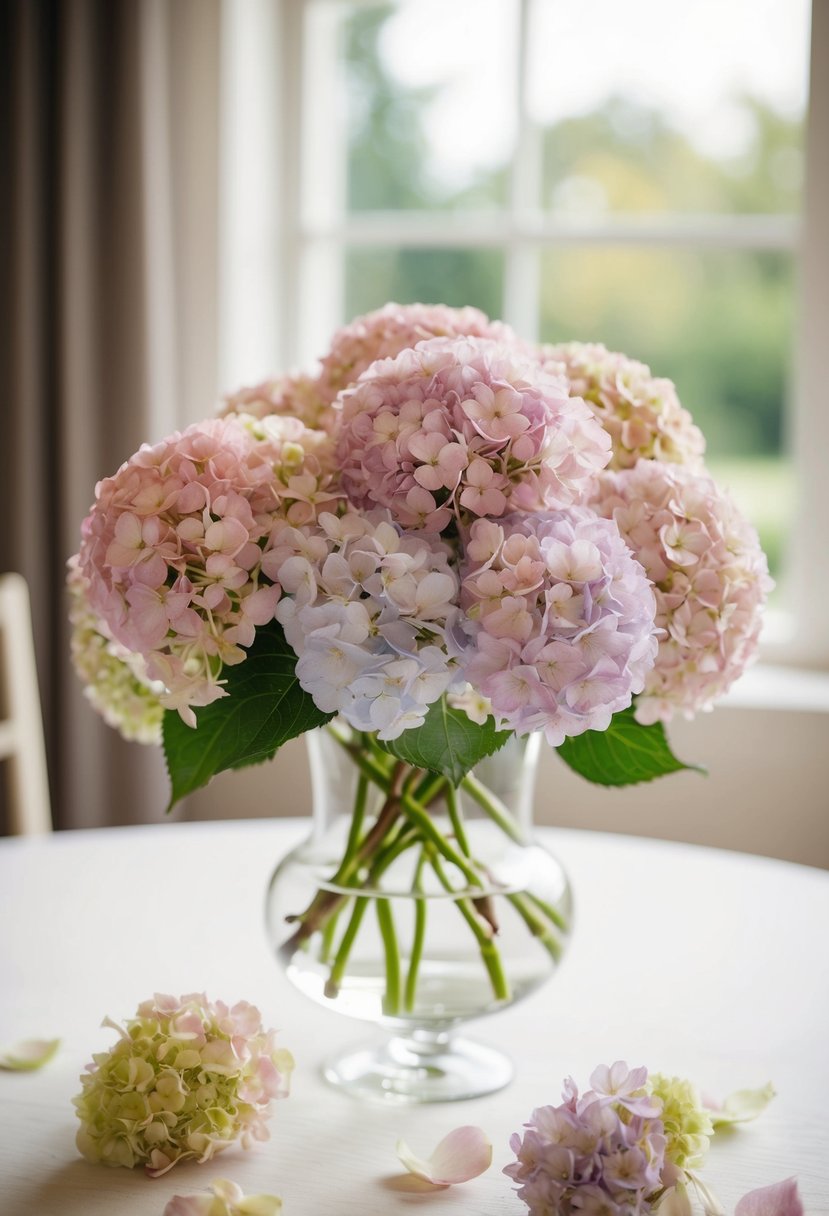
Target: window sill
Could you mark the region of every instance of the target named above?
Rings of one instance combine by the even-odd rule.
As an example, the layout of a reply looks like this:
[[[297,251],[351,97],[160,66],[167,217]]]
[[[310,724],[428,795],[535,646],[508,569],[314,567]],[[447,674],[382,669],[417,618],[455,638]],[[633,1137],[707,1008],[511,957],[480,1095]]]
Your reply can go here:
[[[829,713],[829,673],[804,670],[800,668],[773,665],[765,663],[749,669],[733,688],[718,704],[724,707],[779,710],[818,713]]]

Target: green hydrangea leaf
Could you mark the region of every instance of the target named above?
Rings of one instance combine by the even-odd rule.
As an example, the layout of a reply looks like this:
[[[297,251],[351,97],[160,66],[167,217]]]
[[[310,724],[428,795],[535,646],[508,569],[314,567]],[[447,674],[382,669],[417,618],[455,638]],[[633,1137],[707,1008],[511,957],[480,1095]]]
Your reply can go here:
[[[163,724],[163,743],[171,787],[170,809],[183,797],[206,785],[216,773],[259,763],[271,758],[285,742],[325,723],[333,716],[319,710],[308,693],[301,688],[296,675],[297,656],[287,642],[281,626],[275,621],[258,629],[245,661],[224,671],[227,696],[196,710],[197,728],[193,729],[184,724],[176,712],[166,711]]]
[[[657,777],[684,770],[706,771],[699,766],[684,763],[673,754],[662,723],[642,725],[635,720],[633,706],[614,715],[607,730],[603,731],[590,730],[581,735],[567,739],[557,750],[560,757],[569,767],[591,782],[606,786],[624,786],[651,781]]]
[[[383,744],[397,758],[412,765],[444,776],[456,786],[479,761],[502,747],[510,736],[511,731],[498,731],[491,716],[481,725],[475,723],[461,710],[454,709],[442,699],[431,706],[422,725],[405,731],[399,737]]]

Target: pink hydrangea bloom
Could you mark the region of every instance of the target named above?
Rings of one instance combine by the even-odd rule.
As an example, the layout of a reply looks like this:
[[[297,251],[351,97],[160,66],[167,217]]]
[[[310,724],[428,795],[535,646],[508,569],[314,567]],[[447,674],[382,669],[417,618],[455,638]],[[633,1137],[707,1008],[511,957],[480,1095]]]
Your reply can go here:
[[[512,510],[534,511],[571,503],[587,491],[596,472],[608,462],[610,441],[583,402],[569,396],[565,380],[549,374],[516,349],[484,338],[433,339],[371,366],[354,388],[343,394],[342,422],[338,450],[343,488],[356,507],[386,506],[404,527],[436,532],[446,529],[455,517],[462,521],[484,516],[500,517]]]
[[[263,570],[279,582],[285,595],[276,610],[288,641],[298,655],[297,673],[300,683],[323,712],[340,712],[356,730],[377,731],[380,738],[390,739],[423,722],[429,706],[449,688],[464,684],[451,653],[451,632],[457,617],[458,577],[450,566],[448,548],[430,537],[402,535],[386,512],[376,511],[366,516],[350,513],[341,518],[323,512],[317,528],[283,528],[263,560]]]
[[[796,1179],[792,1177],[775,1184],[755,1189],[743,1196],[738,1202],[734,1211],[734,1216],[804,1216],[804,1206],[800,1196]]]
[[[727,495],[708,476],[684,467],[642,460],[631,470],[604,473],[599,479],[594,504],[601,514],[614,520],[653,583],[657,601],[657,624],[663,631],[654,668],[647,675],[644,691],[637,704],[636,715],[639,722],[669,721],[676,710],[688,717],[708,707],[730,687],[755,655],[764,603],[771,586],[767,564],[756,534]]]
[[[641,691],[656,653],[654,597],[645,574],[613,525],[587,508],[574,508],[544,515],[511,516],[498,522],[480,520],[473,524],[466,550],[468,566],[462,581],[461,600],[472,639],[462,661],[467,680],[490,701],[498,723],[521,734],[542,729],[552,747],[589,729],[606,730],[612,714],[630,705],[633,694]]]
[[[661,1193],[661,1176],[665,1158],[666,1138],[659,1107],[647,1094],[639,1074],[647,1078],[647,1070],[639,1070],[623,1101],[612,1093],[589,1090],[581,1096],[571,1078],[565,1083],[562,1104],[534,1109],[523,1134],[513,1134],[510,1143],[517,1160],[506,1166],[503,1172],[519,1184],[517,1194],[534,1216],[545,1216],[552,1213],[593,1213],[597,1216],[646,1216]],[[614,1069],[626,1069],[620,1063]]]
[[[342,390],[355,383],[361,374],[375,361],[394,357],[404,350],[415,346],[421,341],[436,337],[474,336],[514,342],[516,338],[509,327],[500,322],[493,322],[480,310],[470,307],[457,309],[443,305],[403,304],[390,303],[380,309],[357,318],[334,334],[329,352],[321,361],[321,371],[317,384],[318,393],[326,400],[333,400]]]
[[[206,705],[224,694],[220,681],[223,666],[242,662],[257,627],[272,620],[280,589],[262,574],[261,562],[275,523],[285,518],[303,524],[335,502],[317,456],[307,456],[303,444],[309,432],[298,421],[286,418],[250,419],[233,417],[196,424],[154,446],[144,445],[116,474],[97,484],[95,504],[83,525],[79,565],[88,585],[89,603],[115,641],[144,659],[147,678],[165,686],[160,700],[195,725],[192,706]]]
[[[613,441],[612,469],[630,468],[641,458],[700,467],[705,448],[705,439],[693,422],[690,413],[681,406],[674,384],[668,379],[654,377],[649,367],[620,353],[608,351],[602,344],[571,343],[542,347],[542,359],[564,364],[574,396],[583,398],[592,408]]]

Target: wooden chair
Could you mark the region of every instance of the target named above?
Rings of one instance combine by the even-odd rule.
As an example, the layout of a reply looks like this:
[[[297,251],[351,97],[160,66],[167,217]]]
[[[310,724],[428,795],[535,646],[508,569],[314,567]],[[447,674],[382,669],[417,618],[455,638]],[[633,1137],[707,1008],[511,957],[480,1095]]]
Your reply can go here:
[[[29,594],[25,580],[18,574],[0,575],[0,757],[7,771],[7,830],[14,835],[40,834],[51,831],[52,825],[42,720],[34,652]]]

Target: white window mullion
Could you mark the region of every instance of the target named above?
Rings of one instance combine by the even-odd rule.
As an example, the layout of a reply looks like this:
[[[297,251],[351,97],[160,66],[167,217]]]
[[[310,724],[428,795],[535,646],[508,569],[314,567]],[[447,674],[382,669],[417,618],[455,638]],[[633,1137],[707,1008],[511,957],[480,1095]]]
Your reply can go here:
[[[540,132],[528,113],[526,86],[528,72],[530,25],[529,0],[520,0],[515,95],[517,122],[516,139],[510,178],[510,221],[505,249],[503,318],[529,342],[537,339],[539,319],[540,255],[537,249],[520,238],[528,216],[536,214],[541,209],[542,145]]]
[[[269,0],[223,0],[221,11],[221,147],[219,185],[219,380],[224,390],[269,375],[281,366],[286,354],[282,284],[291,282],[291,266],[284,264],[285,234],[296,221],[285,167],[296,148],[285,117],[290,90],[290,62],[281,21],[285,6],[276,6]]]
[[[302,63],[302,80],[296,106],[301,115],[301,143],[294,163],[299,182],[297,225],[290,237],[298,267],[297,290],[292,302],[294,310],[293,363],[308,368],[327,346],[333,331],[343,322],[346,246],[347,136],[347,100],[344,94],[341,47],[344,12],[342,4],[313,0],[309,3],[289,3],[299,27],[296,63]]]
[[[827,400],[826,351],[829,335],[829,71],[829,4],[815,2],[812,6],[811,75],[806,150],[806,173],[803,210],[795,361],[795,407],[792,422],[793,449],[798,478],[798,501],[791,543],[791,601],[796,611],[797,629],[787,656],[794,661],[826,666],[829,662],[829,548],[826,529],[829,446],[829,404]]]

